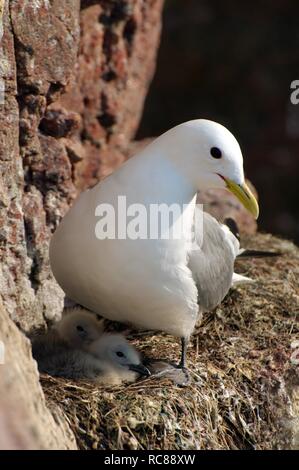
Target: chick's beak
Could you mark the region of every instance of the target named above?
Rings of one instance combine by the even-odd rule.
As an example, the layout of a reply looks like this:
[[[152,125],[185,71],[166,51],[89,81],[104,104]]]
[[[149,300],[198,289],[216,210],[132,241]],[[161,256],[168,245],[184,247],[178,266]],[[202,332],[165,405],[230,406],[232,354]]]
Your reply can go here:
[[[221,175],[219,175],[225,182],[228,190],[236,196],[236,197],[249,212],[253,215],[256,220],[259,215],[259,207],[256,199],[252,192],[246,184],[245,181],[243,184],[239,184]]]
[[[139,364],[133,364],[129,365],[129,370],[136,372],[142,376],[143,376],[147,377],[151,375],[150,371],[141,363]]]

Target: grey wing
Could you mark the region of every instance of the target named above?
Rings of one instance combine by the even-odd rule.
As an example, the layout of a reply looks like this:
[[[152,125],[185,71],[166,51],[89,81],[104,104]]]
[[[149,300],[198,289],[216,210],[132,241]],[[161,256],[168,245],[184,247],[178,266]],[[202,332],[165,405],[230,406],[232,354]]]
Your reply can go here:
[[[31,336],[32,350],[32,354],[34,358],[37,362],[52,355],[55,353],[60,353],[65,351],[68,346],[66,342],[62,340],[54,329],[51,329],[46,332],[47,333],[36,335]]]
[[[195,243],[189,255],[189,265],[198,290],[198,303],[203,311],[211,310],[220,304],[232,285],[232,280],[234,269],[234,261],[239,249],[239,245],[238,241],[231,232],[225,230],[221,224],[211,216],[204,212],[201,224],[197,213],[195,219]],[[196,211],[200,210],[197,207]]]
[[[103,374],[103,368],[101,362],[86,352],[79,350],[70,348],[68,344],[60,338],[56,331],[53,329],[42,335],[36,335],[31,338],[32,344],[32,353],[34,358],[37,362],[39,371],[53,376],[69,378],[70,379],[94,379]]]
[[[58,377],[63,377],[71,379],[94,379],[103,373],[100,362],[96,359],[83,351],[70,349],[67,348],[63,351],[57,352],[47,357],[37,358],[39,371],[44,372],[50,375]]]

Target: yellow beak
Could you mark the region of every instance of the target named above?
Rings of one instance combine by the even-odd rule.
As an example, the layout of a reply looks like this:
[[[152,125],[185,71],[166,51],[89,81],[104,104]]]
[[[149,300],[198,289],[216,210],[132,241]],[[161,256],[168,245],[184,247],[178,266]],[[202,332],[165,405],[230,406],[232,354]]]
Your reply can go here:
[[[246,184],[240,185],[229,179],[223,178],[225,180],[227,188],[230,192],[232,192],[248,211],[253,215],[256,220],[259,215],[259,207],[257,201],[255,197],[249,188]]]

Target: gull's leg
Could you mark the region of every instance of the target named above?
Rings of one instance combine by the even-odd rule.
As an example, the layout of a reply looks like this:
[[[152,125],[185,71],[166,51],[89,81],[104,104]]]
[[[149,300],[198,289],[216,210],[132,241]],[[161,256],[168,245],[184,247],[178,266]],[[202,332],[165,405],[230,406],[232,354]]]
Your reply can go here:
[[[190,377],[188,369],[186,367],[186,361],[187,347],[189,342],[189,338],[185,337],[181,337],[181,359],[179,364],[178,367],[180,374],[176,381],[176,382],[181,384],[182,385],[188,385],[190,382]]]
[[[181,359],[179,364],[178,367],[182,369],[186,369],[186,357],[188,342],[189,342],[188,338],[184,337],[182,337],[181,340]]]
[[[164,377],[171,379],[175,384],[180,386],[184,386],[188,385],[191,381],[189,373],[186,367],[186,355],[189,338],[185,337],[181,339],[181,343],[182,347],[181,354],[181,359],[179,365],[172,364],[165,361],[154,360],[147,363],[147,365],[152,375],[148,379],[152,379]]]

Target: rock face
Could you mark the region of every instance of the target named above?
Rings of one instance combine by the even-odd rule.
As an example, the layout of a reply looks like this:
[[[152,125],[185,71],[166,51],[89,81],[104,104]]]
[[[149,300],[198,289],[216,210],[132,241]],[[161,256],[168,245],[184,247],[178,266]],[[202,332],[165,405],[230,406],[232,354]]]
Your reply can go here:
[[[51,276],[48,260],[48,243],[50,235],[76,195],[78,190],[94,184],[100,177],[108,173],[124,159],[124,150],[137,128],[145,96],[153,73],[160,31],[162,0],[85,1],[73,0],[59,1],[37,0],[5,1],[3,20],[4,34],[1,43],[1,81],[5,86],[5,99],[0,108],[0,294],[10,316],[25,331],[42,326],[61,312],[63,294]]]
[[[14,324],[5,311],[2,305],[0,305],[0,341],[5,345],[4,356],[0,362],[0,449],[76,449],[75,439],[67,424],[58,409],[53,410],[53,414],[48,410],[39,381],[39,377],[35,361],[32,360],[30,344]]]
[[[82,2],[81,23],[81,41],[74,85],[70,87],[60,101],[69,110],[80,112],[81,118],[81,127],[76,136],[83,148],[81,152],[71,147],[70,152],[72,157],[79,160],[75,170],[75,184],[81,189],[97,182],[99,178],[108,174],[124,160],[124,152],[134,136],[140,121],[144,100],[153,74],[160,33],[162,0],[126,0],[93,2],[94,6],[86,7],[90,2]]]

